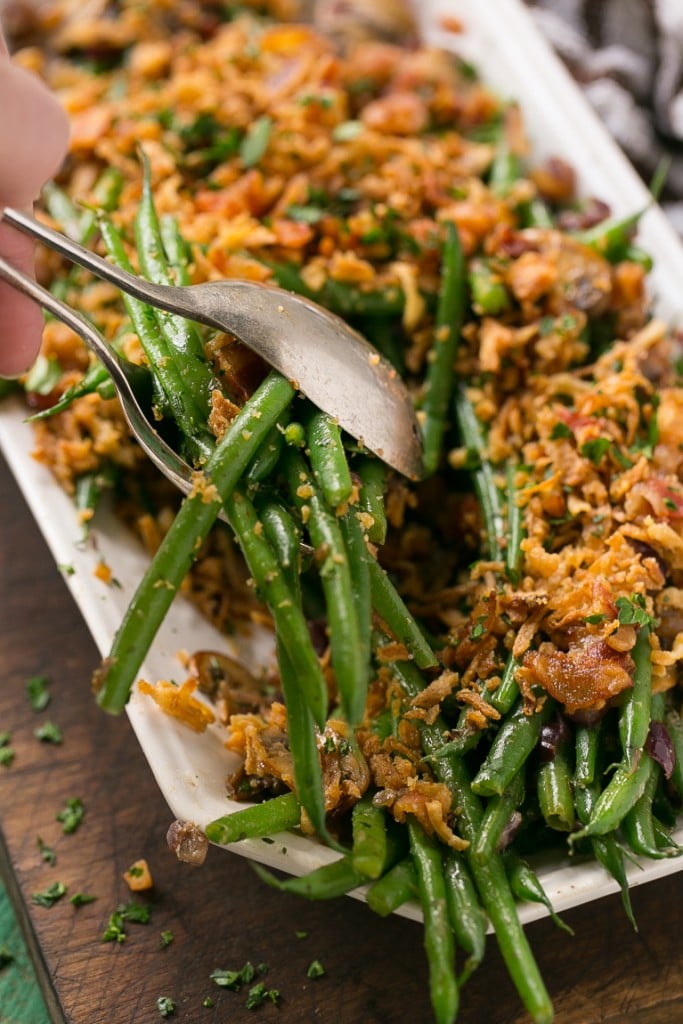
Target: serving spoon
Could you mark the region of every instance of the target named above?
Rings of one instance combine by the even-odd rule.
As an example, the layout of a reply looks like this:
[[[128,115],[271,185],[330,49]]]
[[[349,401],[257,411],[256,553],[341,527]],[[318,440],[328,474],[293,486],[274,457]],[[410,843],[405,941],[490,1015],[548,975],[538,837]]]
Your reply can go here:
[[[399,374],[371,344],[337,316],[307,298],[268,284],[238,280],[222,280],[187,286],[158,285],[123,270],[88,249],[23,212],[5,206],[0,218],[87,270],[147,304],[231,334],[284,375],[292,384],[361,444],[409,479],[419,479],[422,474],[422,447],[413,402]],[[90,322],[5,260],[0,258],[0,278],[32,299],[76,332],[104,364],[110,375],[131,430],[150,459],[185,494],[192,488],[192,468],[161,438],[136,397],[131,378],[130,365],[113,350]]]

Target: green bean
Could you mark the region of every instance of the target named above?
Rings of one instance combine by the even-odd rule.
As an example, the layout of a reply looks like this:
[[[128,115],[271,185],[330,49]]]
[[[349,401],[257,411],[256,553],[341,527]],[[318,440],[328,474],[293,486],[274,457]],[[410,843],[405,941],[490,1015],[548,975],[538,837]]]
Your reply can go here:
[[[510,297],[506,287],[501,277],[493,268],[490,261],[482,258],[478,258],[470,261],[467,277],[473,310],[480,316],[498,316],[510,306]]]
[[[507,789],[516,773],[524,763],[536,745],[543,725],[547,722],[553,709],[553,702],[547,698],[541,708],[529,714],[525,713],[524,701],[520,702],[499,728],[486,758],[480,767],[472,782],[472,790],[479,795],[489,796],[500,795]]]
[[[504,792],[489,799],[484,810],[480,829],[472,846],[471,856],[479,860],[486,861],[497,851],[504,831],[514,816],[518,814],[518,808],[525,797],[525,766],[523,765],[512,778]]]
[[[515,671],[519,666],[519,662],[511,655],[509,655],[503,673],[500,684],[492,693],[489,699],[489,703],[502,715],[507,714],[512,708],[519,694],[519,687],[515,678]]]
[[[213,447],[213,440],[208,432],[207,419],[209,410],[208,399],[202,416],[194,407],[190,408],[186,403],[185,390],[186,369],[181,372],[171,353],[166,337],[162,331],[155,310],[132,296],[124,295],[124,303],[134,329],[146,354],[148,364],[153,370],[153,380],[157,394],[157,400],[162,412],[170,411],[186,440],[191,456],[198,460],[206,460]],[[111,221],[104,217],[100,217],[101,235],[109,256],[116,265],[129,272],[133,270],[124,246],[122,237]]]
[[[626,754],[623,761],[617,766],[609,782],[597,798],[589,820],[580,831],[569,836],[571,843],[588,836],[605,835],[617,829],[626,815],[640,799],[645,791],[654,763],[646,751],[642,750],[634,768],[630,763]],[[659,694],[650,698],[650,716],[653,721],[661,721],[664,714],[663,696]],[[649,663],[649,646],[646,661]],[[641,650],[641,659],[646,660]]]
[[[596,858],[606,871],[612,876],[619,886],[621,894],[622,904],[627,917],[636,933],[638,930],[630,898],[630,890],[625,868],[623,852],[614,835],[594,836],[591,841],[593,851]]]
[[[601,723],[593,726],[578,726],[575,733],[575,762],[574,783],[576,789],[584,789],[596,782],[597,768],[597,760],[601,731]]]
[[[446,884],[446,894],[450,923],[457,943],[468,956],[458,977],[458,983],[461,987],[482,961],[485,952],[486,936],[486,917],[481,907],[473,881],[462,854],[449,848],[444,853],[444,877]]]
[[[92,192],[93,201],[92,205],[83,210],[79,227],[80,233],[79,241],[84,245],[91,241],[96,233],[98,226],[98,211],[113,212],[118,206],[124,182],[123,174],[118,168],[110,166],[105,168],[93,187]]]
[[[43,186],[42,197],[46,208],[52,219],[56,221],[63,233],[78,242],[82,242],[82,234],[81,223],[82,213],[65,191],[53,182],[48,182]]]
[[[391,582],[388,575],[375,559],[370,558],[369,563],[373,608],[397,641],[405,645],[410,655],[420,668],[436,667],[438,663],[435,655],[420,628]]]
[[[666,727],[672,742],[675,754],[675,762],[672,774],[670,780],[673,789],[678,793],[679,797],[683,797],[683,720],[678,711],[673,708],[669,708],[666,713],[665,719]]]
[[[434,341],[426,371],[425,390],[421,408],[423,445],[423,462],[425,475],[431,475],[438,469],[441,459],[448,412],[454,387],[454,367],[465,310],[465,261],[457,229],[454,223],[449,223],[443,250],[439,298],[435,321]]]
[[[315,723],[304,694],[304,688],[292,662],[282,638],[278,635],[276,647],[282,691],[287,712],[287,734],[292,760],[296,795],[318,836],[326,841],[328,845],[335,846],[327,830],[321,765],[319,756]]]
[[[262,525],[243,487],[238,482],[224,499],[224,507],[260,596],[267,603],[274,621],[278,640],[287,655],[282,681],[288,692],[298,688],[313,719],[320,729],[324,729],[328,708],[328,695],[326,682],[310,637],[306,619],[267,540],[262,535]],[[315,749],[315,743],[302,710],[297,703],[296,720],[306,737],[302,744],[303,751]],[[309,766],[309,775],[314,772],[313,766]]]
[[[272,370],[222,436],[208,461],[202,478],[207,486],[197,486],[185,500],[140,583],[117,632],[109,655],[93,680],[99,706],[111,713],[119,713],[125,705],[136,675],[174,596],[193,562],[202,543],[218,514],[223,500],[229,495],[273,424],[292,401],[295,394],[291,384]]]
[[[363,885],[366,880],[364,876],[354,868],[348,856],[326,864],[304,875],[281,880],[256,862],[251,865],[263,882],[274,888],[312,900],[324,900],[338,898]]]
[[[105,464],[96,471],[83,474],[77,477],[75,484],[75,504],[79,514],[79,518],[84,526],[84,532],[87,533],[90,519],[98,506],[104,492],[111,489],[115,484],[117,477],[117,468],[111,464]]]
[[[632,687],[627,691],[623,700],[619,722],[619,732],[623,755],[623,765],[625,772],[633,771],[642,752],[647,738],[650,721],[652,670],[650,652],[650,629],[646,626],[640,628],[633,651],[633,658],[635,667]]]
[[[353,840],[351,854],[352,866],[366,878],[378,879],[382,873],[387,857],[386,813],[383,808],[373,805],[371,794],[366,794],[353,806],[351,819]]]
[[[179,286],[188,286],[192,284],[192,279],[190,271],[191,259],[191,248],[182,235],[176,217],[166,214],[159,218],[160,233],[164,252],[168,261],[169,267],[172,272],[173,283]]]
[[[519,900],[539,903],[546,907],[551,918],[555,924],[570,935],[574,935],[573,929],[564,922],[556,913],[538,877],[526,860],[511,852],[504,854],[504,859],[508,877],[514,895]]]
[[[367,892],[367,903],[371,910],[380,916],[385,917],[396,911],[402,905],[418,896],[418,879],[412,859],[408,856],[398,862],[383,875],[371,884]]]
[[[154,310],[160,329],[167,341],[169,358],[174,362],[183,390],[185,413],[183,420],[178,422],[184,434],[201,439],[208,429],[206,423],[210,407],[210,391],[215,385],[213,370],[207,360],[197,326],[182,317],[164,310]],[[174,277],[165,253],[152,190],[149,160],[142,154],[143,172],[142,195],[135,219],[135,236],[141,271],[152,282],[163,285],[174,284]]]
[[[518,501],[518,491],[516,483],[516,476],[519,468],[511,459],[506,465],[506,496],[507,518],[507,534],[505,552],[505,569],[508,579],[515,585],[519,584],[521,577],[521,568],[523,556],[521,544],[524,535],[522,517],[522,511]]]
[[[315,408],[309,418],[307,428],[308,453],[313,472],[325,500],[333,511],[348,501],[352,493],[353,485],[339,426],[325,413]]]
[[[487,455],[485,443],[481,427],[464,387],[458,386],[455,392],[455,413],[462,440],[467,449],[477,455],[478,465],[472,472],[473,482],[483,517],[489,558],[493,561],[501,561],[503,557],[501,542],[503,535],[503,517],[499,490],[495,481],[493,467]]]
[[[469,866],[484,909],[494,929],[500,950],[511,978],[535,1024],[550,1024],[554,1017],[552,1005],[520,922],[501,856],[495,853],[486,863],[479,861],[466,851]],[[481,826],[481,807],[474,792],[462,759],[454,754],[445,761],[439,761],[437,775],[452,788],[454,806],[460,807],[459,826],[464,838],[473,843]]]
[[[298,799],[292,791],[258,804],[251,805],[213,820],[203,829],[209,841],[222,845],[227,845],[246,839],[269,837],[277,833],[297,827],[300,823],[301,809]]]
[[[489,170],[488,181],[490,188],[500,196],[504,197],[508,194],[513,185],[521,176],[522,170],[521,161],[518,155],[511,151],[504,129],[497,143],[494,159]]]
[[[552,215],[547,205],[540,197],[536,196],[528,202],[522,203],[518,209],[522,226],[525,227],[534,227],[546,229],[552,229],[555,225]]]
[[[455,949],[454,938],[449,919],[441,850],[437,841],[427,836],[419,823],[409,818],[408,823],[411,851],[416,869],[424,922],[424,942],[429,968],[431,1003],[437,1024],[451,1024],[456,1018],[459,1002],[459,994],[455,971]]]
[[[575,820],[574,798],[571,775],[565,744],[560,744],[551,760],[540,765],[537,773],[536,788],[541,813],[548,827],[558,831],[570,831],[574,828]]]
[[[249,483],[260,483],[264,481],[273,473],[281,455],[284,445],[284,430],[286,417],[281,417],[283,422],[279,422],[272,428],[264,442],[255,455],[246,473],[246,478]]]
[[[307,528],[317,556],[321,562],[319,570],[326,603],[332,664],[339,693],[342,711],[350,725],[359,724],[364,714],[369,678],[369,673],[359,627],[358,612],[354,602],[353,587],[348,555],[339,524],[334,513],[328,510],[303,459],[294,449],[288,448],[283,455],[283,463],[292,499],[300,511],[307,508]]]
[[[27,418],[29,422],[33,422],[51,417],[65,410],[77,399],[93,393],[99,394],[104,398],[113,398],[116,393],[108,373],[101,363],[93,362],[79,382],[66,389],[57,402],[47,408],[36,413]]]
[[[405,355],[406,348],[405,339],[395,316],[376,317],[366,317],[363,322],[363,332],[369,341],[392,365],[402,377],[406,374]]]
[[[435,761],[436,776],[451,790],[453,805],[459,808],[459,830],[471,846],[465,853],[484,910],[493,926],[501,953],[511,978],[535,1024],[552,1024],[553,1008],[519,919],[501,856],[495,853],[487,862],[480,862],[470,854],[472,846],[481,827],[482,815],[481,803],[474,792],[463,760],[457,754]],[[401,686],[409,697],[415,697],[424,686],[419,672],[413,664],[405,662],[392,664],[392,669]],[[443,741],[443,723],[438,721],[429,725],[422,723],[420,729],[424,749],[428,755],[439,749]]]
[[[385,508],[386,466],[378,459],[370,457],[358,459],[356,469],[361,481],[358,508],[372,518],[372,523],[367,526],[368,539],[373,543],[381,545],[385,542],[388,527]]]
[[[588,836],[606,835],[618,828],[626,814],[636,803],[644,792],[651,769],[652,762],[648,755],[643,755],[634,771],[627,771],[618,765],[605,789],[597,797],[589,822],[580,830],[569,835],[569,842],[573,843]]]
[[[623,217],[610,217],[586,229],[573,233],[575,237],[583,244],[592,248],[611,262],[617,262],[624,258],[624,253],[631,244],[634,233],[644,212],[642,211]]]
[[[370,669],[372,618],[372,597],[370,571],[371,558],[367,545],[364,532],[354,506],[351,506],[338,521],[348,556],[352,590],[358,626],[358,642],[360,646],[360,657],[365,673],[369,675]]]
[[[658,859],[677,854],[676,847],[661,848],[658,843],[655,829],[653,813],[653,801],[660,779],[660,771],[659,766],[653,763],[643,794],[625,816],[621,825],[623,835],[631,849],[635,854],[653,859]]]
[[[257,505],[260,520],[266,539],[274,551],[287,582],[296,600],[299,600],[301,591],[300,571],[301,555],[301,531],[290,513],[278,499],[270,496],[264,501],[259,501]]]

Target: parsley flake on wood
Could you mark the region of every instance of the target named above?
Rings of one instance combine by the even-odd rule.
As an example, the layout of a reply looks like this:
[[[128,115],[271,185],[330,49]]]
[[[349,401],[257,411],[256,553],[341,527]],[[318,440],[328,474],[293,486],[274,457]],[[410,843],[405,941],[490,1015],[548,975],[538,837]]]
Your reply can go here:
[[[71,834],[75,832],[82,823],[85,813],[85,808],[80,798],[76,797],[68,798],[65,808],[56,814],[56,820],[62,822],[62,830],[64,834]]]
[[[237,992],[244,984],[248,984],[254,979],[256,972],[252,964],[248,962],[239,970],[230,970],[216,969],[211,973],[210,977],[219,987],[226,988]]]
[[[160,948],[166,948],[174,941],[174,937],[173,933],[169,930],[165,930],[160,933]]]
[[[51,847],[46,844],[39,835],[37,838],[37,843],[41,858],[42,861],[53,866],[56,864],[57,858],[56,852]]]
[[[63,882],[57,881],[41,892],[36,892],[32,894],[32,902],[37,905],[49,908],[64,897],[67,891],[66,885]]]
[[[50,682],[49,677],[42,675],[38,675],[29,678],[26,682],[25,687],[28,700],[33,711],[39,712],[45,709],[49,703],[51,698],[48,687]]]
[[[97,897],[93,894],[78,892],[70,896],[70,903],[77,908],[93,902],[97,900]]]
[[[105,930],[102,936],[102,942],[113,941],[121,943],[126,940],[127,934],[124,926],[126,922],[145,924],[149,923],[151,916],[151,907],[146,904],[140,904],[133,901],[126,904],[120,904],[110,916]]]
[[[34,730],[34,735],[40,742],[47,743],[51,743],[55,745],[61,745],[63,741],[63,737],[60,727],[53,722],[47,720]]]
[[[326,972],[321,962],[317,959],[312,961],[307,970],[307,977],[312,979],[323,976]]]
[[[269,1001],[276,1006],[280,998],[279,990],[272,988],[268,989],[264,982],[258,982],[250,988],[248,994],[245,1005],[247,1009],[255,1009],[264,1003]]]
[[[162,1018],[166,1018],[175,1013],[176,1005],[174,1000],[169,996],[160,996],[156,1002],[157,1008]]]
[[[15,749],[10,745],[11,735],[9,731],[2,731],[0,734],[0,765],[6,767],[10,767],[14,760],[15,756]]]

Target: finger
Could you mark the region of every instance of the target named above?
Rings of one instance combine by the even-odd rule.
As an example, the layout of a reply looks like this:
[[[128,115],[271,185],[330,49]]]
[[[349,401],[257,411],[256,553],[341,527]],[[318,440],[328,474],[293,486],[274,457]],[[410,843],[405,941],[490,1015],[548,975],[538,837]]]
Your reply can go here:
[[[0,376],[15,377],[26,371],[34,362],[39,350],[43,324],[43,316],[40,307],[0,280]],[[32,241],[7,225],[0,223],[0,254],[19,270],[32,276],[34,271],[34,245]]]
[[[68,120],[65,112],[56,99],[36,76],[0,57],[0,201],[4,205],[26,206],[33,202],[45,182],[57,171],[66,151],[68,140]]]

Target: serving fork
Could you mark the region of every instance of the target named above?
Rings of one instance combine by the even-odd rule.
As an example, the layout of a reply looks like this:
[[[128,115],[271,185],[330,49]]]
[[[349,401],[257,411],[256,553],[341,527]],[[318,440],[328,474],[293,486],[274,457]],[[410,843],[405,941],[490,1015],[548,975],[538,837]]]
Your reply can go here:
[[[222,280],[187,286],[158,285],[126,271],[27,214],[7,207],[1,213],[2,220],[39,241],[69,260],[145,303],[233,335],[291,381],[297,389],[331,417],[357,441],[403,475],[417,480],[422,474],[422,446],[413,403],[406,386],[394,368],[370,343],[340,318],[307,298],[271,285],[241,280]],[[167,444],[154,427],[151,409],[146,411],[137,398],[132,381],[131,363],[119,356],[87,319],[0,257],[0,277],[41,306],[77,333],[108,370],[131,431],[154,464],[185,494],[191,489],[192,468]]]

